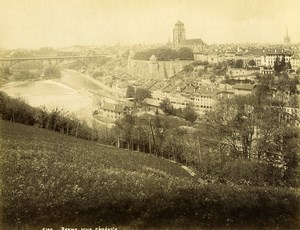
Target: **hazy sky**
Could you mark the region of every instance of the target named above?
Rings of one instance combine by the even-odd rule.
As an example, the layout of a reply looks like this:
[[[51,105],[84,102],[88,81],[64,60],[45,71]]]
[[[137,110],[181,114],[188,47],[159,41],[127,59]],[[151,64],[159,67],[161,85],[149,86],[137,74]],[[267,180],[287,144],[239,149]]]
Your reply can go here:
[[[45,46],[59,47],[73,45],[94,45],[117,44],[119,40],[120,44],[146,43],[167,43],[169,36],[172,42],[172,30],[176,21],[181,20],[185,25],[187,38],[201,38],[208,44],[217,43],[258,42],[281,43],[287,27],[293,42],[300,42],[300,0],[13,0],[12,0],[0,0],[0,48],[35,48]]]

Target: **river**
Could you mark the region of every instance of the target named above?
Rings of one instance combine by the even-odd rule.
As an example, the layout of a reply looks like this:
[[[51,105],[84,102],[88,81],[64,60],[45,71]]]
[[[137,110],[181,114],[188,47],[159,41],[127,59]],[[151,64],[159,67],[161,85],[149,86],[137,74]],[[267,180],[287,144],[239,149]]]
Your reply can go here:
[[[111,92],[105,89],[92,78],[73,70],[65,69],[61,71],[62,75],[61,78],[57,79],[44,80],[24,82],[15,82],[9,83],[1,87],[0,90],[6,92],[9,96],[22,98],[29,104],[35,107],[45,106],[50,111],[56,107],[76,116],[81,119],[87,120],[89,122],[93,120],[92,112],[98,108],[99,99],[107,99],[115,97]],[[97,92],[97,97],[95,93],[95,92]]]

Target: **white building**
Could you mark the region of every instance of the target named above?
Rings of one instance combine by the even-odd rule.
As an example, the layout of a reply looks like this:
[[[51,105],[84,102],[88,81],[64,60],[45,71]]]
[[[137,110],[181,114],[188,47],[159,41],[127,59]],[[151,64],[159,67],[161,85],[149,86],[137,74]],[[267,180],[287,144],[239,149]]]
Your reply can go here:
[[[300,66],[300,58],[299,54],[296,54],[296,53],[292,55],[290,60],[292,68],[292,69],[297,70]]]
[[[193,105],[196,111],[201,114],[205,114],[205,113],[213,110],[217,102],[217,95],[220,91],[214,88],[204,87],[200,87],[194,92],[190,98],[190,101]]]
[[[265,55],[261,56],[261,66],[269,67],[273,67],[277,58],[278,57],[281,62],[282,58],[285,58],[285,62],[290,62],[291,60],[292,53],[290,52],[288,52],[282,49],[280,50],[276,49],[266,53]]]

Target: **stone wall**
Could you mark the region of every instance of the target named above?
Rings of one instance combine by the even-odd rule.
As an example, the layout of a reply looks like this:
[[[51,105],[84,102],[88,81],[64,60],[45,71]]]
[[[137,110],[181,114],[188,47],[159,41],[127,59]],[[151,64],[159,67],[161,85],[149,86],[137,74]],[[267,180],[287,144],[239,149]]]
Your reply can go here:
[[[182,71],[184,67],[184,66],[189,64],[193,61],[180,61],[182,60],[174,61],[160,61],[152,60],[146,61],[136,60],[129,58],[128,61],[128,74],[135,76],[139,78],[150,79],[162,79],[169,78]]]

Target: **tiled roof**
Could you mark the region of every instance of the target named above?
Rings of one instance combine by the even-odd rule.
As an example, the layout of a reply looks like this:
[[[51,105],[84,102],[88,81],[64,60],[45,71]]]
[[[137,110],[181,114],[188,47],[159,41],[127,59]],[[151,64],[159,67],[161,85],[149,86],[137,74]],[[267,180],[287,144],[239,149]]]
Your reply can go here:
[[[205,87],[203,86],[199,88],[195,91],[194,95],[201,96],[209,96],[213,97],[217,95],[220,91],[220,90],[213,88]]]
[[[175,86],[171,85],[168,86],[163,89],[163,92],[167,92],[168,93],[176,91],[177,89]]]
[[[161,101],[155,99],[149,98],[145,98],[143,102],[147,104],[147,105],[156,106],[154,107],[159,107],[160,105],[160,103]]]
[[[195,88],[192,86],[188,86],[182,91],[186,93],[191,93],[195,91]]]
[[[106,102],[102,107],[103,110],[106,110],[116,112],[120,112],[118,113],[122,112],[125,107],[128,107],[122,104],[116,104],[108,103]]]
[[[203,45],[204,44],[202,40],[203,39],[198,38],[196,39],[188,39],[182,42],[182,44],[189,45],[199,45],[199,44]]]
[[[233,85],[233,88],[239,90],[247,90],[252,91],[255,86],[255,84],[237,84]]]

